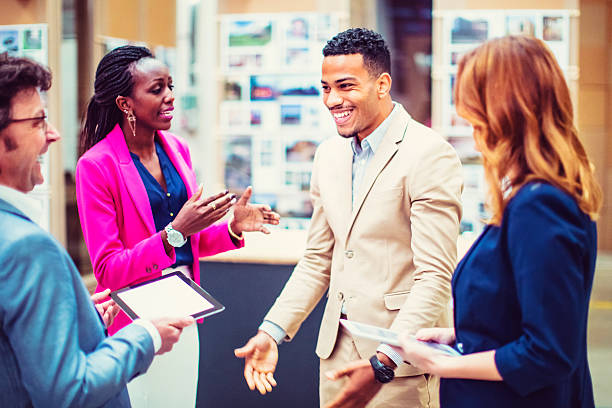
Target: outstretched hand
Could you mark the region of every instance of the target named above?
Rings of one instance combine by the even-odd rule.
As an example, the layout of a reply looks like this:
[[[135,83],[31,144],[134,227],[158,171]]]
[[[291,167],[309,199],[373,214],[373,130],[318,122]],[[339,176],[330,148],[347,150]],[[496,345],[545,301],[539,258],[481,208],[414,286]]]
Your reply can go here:
[[[371,364],[367,359],[352,361],[342,368],[325,373],[328,379],[335,381],[343,377],[348,377],[349,380],[334,400],[327,404],[325,408],[358,408],[365,407],[368,403],[378,392],[381,388],[382,384],[376,381],[374,375]]]
[[[226,190],[208,197],[202,197],[203,189],[203,185],[200,185],[194,194],[188,199],[172,222],[172,227],[176,230],[182,233],[185,238],[195,234],[213,224],[227,214],[231,207],[235,199],[235,195]]]
[[[244,377],[250,390],[255,390],[255,387],[262,395],[272,391],[272,387],[276,386],[277,384],[273,376],[278,359],[278,347],[273,338],[263,331],[260,331],[250,339],[245,346],[234,350],[236,357],[245,359]]]
[[[279,225],[280,215],[273,211],[268,205],[254,204],[249,203],[252,193],[252,187],[249,186],[235,204],[233,208],[233,219],[230,226],[233,232],[240,236],[244,232],[258,231],[268,235],[270,232],[263,224]]]

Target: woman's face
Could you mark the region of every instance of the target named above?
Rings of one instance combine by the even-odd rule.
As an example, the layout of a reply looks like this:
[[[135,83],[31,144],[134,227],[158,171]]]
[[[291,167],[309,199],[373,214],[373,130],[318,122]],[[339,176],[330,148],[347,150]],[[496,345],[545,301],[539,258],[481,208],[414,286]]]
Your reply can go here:
[[[130,104],[137,119],[136,123],[137,127],[155,130],[166,130],[170,128],[174,109],[173,104],[174,100],[173,91],[172,78],[167,67],[159,61],[153,58],[143,58],[135,64],[133,72],[134,85],[133,87]]]

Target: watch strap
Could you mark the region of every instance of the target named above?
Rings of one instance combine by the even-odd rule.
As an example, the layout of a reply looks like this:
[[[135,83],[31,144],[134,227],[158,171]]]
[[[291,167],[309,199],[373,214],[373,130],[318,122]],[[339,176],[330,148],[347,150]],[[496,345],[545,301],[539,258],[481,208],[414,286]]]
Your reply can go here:
[[[386,365],[381,362],[375,354],[369,360],[372,367],[374,371],[375,379],[380,383],[387,383],[393,380],[395,374],[393,368]]]

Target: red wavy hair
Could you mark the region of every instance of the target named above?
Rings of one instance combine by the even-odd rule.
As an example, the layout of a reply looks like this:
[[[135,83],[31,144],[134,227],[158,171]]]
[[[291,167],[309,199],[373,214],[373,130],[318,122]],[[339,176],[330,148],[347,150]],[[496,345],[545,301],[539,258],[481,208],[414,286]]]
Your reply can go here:
[[[549,48],[540,39],[524,36],[509,36],[488,41],[465,55],[459,63],[455,91],[456,111],[473,125],[475,144],[482,154],[486,178],[489,189],[489,204],[492,214],[491,223],[499,225],[508,202],[525,183],[534,180],[542,180],[558,187],[574,197],[580,209],[595,221],[602,205],[602,191],[594,176],[594,169],[578,136],[573,119],[573,110],[569,91],[562,72]]]

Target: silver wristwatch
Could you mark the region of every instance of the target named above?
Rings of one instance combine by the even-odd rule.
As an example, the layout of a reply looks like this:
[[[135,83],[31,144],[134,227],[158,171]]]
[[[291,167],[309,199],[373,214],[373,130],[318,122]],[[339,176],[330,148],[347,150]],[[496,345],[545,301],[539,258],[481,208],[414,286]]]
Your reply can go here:
[[[167,234],[167,240],[170,245],[174,247],[182,247],[187,241],[188,240],[184,237],[182,233],[178,231],[173,228],[171,223],[169,223],[164,229]]]

